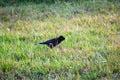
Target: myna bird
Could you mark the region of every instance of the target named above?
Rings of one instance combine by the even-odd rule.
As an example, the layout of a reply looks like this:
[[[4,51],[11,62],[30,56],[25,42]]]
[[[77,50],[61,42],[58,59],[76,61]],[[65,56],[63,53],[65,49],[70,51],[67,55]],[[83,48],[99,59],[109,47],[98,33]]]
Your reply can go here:
[[[45,44],[49,47],[52,48],[56,46],[64,40],[65,40],[65,37],[61,36],[57,37],[59,38],[55,38],[45,41],[46,42],[41,42],[38,44]]]

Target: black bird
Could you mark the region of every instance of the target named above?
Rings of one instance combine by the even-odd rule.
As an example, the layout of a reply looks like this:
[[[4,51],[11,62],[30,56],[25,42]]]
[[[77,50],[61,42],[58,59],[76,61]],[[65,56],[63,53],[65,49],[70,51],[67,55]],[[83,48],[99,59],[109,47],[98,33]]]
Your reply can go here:
[[[56,46],[64,40],[65,40],[65,37],[61,36],[57,37],[59,38],[55,38],[45,41],[46,42],[41,42],[38,44],[45,44],[49,47],[52,48]]]

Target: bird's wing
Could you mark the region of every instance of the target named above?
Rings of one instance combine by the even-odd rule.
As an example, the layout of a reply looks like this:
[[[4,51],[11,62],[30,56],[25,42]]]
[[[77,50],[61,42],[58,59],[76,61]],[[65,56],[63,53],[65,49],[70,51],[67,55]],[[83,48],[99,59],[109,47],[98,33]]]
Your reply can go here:
[[[53,43],[53,45],[56,41],[56,38],[52,38],[54,39],[51,39],[47,41],[45,41],[46,44]]]
[[[53,45],[56,41],[56,39],[54,38],[49,40],[48,40],[44,42],[40,42],[39,44],[46,44],[53,43]]]

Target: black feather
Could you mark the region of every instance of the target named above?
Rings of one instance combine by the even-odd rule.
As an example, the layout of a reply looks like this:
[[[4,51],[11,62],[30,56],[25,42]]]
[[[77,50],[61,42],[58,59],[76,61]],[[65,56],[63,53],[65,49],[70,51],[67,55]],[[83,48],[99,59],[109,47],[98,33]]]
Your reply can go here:
[[[52,48],[56,46],[64,40],[65,40],[65,37],[61,36],[57,37],[59,38],[55,38],[45,41],[46,42],[41,42],[38,44],[45,44],[49,47]]]

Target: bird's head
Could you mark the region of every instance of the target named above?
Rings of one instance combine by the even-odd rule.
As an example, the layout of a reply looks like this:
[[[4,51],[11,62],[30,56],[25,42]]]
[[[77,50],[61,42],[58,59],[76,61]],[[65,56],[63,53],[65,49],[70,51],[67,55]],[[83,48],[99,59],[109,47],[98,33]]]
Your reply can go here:
[[[64,38],[66,37],[61,36],[59,36],[59,38],[61,41],[66,39]]]

